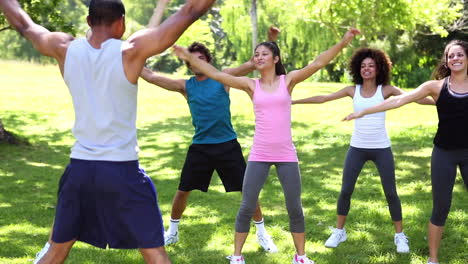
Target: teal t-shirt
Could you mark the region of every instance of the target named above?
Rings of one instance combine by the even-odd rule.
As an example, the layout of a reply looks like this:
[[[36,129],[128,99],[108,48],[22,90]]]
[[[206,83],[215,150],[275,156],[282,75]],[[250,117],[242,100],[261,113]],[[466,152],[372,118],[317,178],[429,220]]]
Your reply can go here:
[[[197,81],[195,77],[192,77],[186,81],[186,90],[188,103],[192,118],[192,123],[195,129],[195,133],[193,137],[193,144],[213,144],[222,143],[237,138],[236,134],[231,123],[230,102],[229,94],[225,90],[224,85],[217,81],[208,78],[208,79],[201,81]]]

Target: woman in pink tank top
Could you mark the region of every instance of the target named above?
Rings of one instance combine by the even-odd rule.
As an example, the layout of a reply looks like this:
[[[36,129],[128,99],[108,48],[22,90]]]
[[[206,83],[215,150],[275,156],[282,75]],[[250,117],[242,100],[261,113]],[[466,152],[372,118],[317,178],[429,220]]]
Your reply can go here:
[[[297,156],[292,140],[291,131],[291,94],[295,85],[305,80],[317,71],[326,65],[360,32],[356,29],[350,29],[338,43],[319,55],[313,62],[301,69],[293,71],[287,74],[281,60],[280,51],[275,42],[261,42],[254,50],[254,61],[256,69],[260,72],[261,77],[257,80],[246,77],[236,77],[219,71],[211,65],[190,54],[186,49],[178,46],[174,47],[176,55],[198,69],[209,77],[231,87],[243,90],[249,94],[253,101],[255,116],[255,131],[253,143],[243,182],[243,198],[236,221],[235,246],[234,254],[230,258],[232,264],[246,264],[241,252],[249,231],[251,219],[255,209],[259,194],[267,178],[271,165],[275,165],[284,192],[290,225],[290,229],[296,250],[292,264],[311,264],[315,262],[307,258],[305,251],[305,229],[304,218],[301,201],[301,181]]]

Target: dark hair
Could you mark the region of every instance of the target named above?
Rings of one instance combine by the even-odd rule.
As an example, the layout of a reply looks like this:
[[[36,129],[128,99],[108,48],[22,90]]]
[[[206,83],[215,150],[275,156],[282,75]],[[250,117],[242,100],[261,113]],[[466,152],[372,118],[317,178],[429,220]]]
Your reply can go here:
[[[432,76],[434,79],[439,80],[443,79],[451,74],[451,70],[449,68],[447,64],[448,58],[448,53],[450,49],[452,47],[457,45],[462,47],[465,53],[465,56],[468,56],[468,42],[460,40],[452,40],[447,44],[445,48],[444,53],[439,63],[433,73]],[[467,74],[468,76],[468,71]]]
[[[207,60],[208,63],[210,63],[212,59],[212,58],[211,54],[209,50],[204,44],[198,42],[194,42],[187,48],[190,53],[199,52],[205,56]],[[187,67],[190,67],[190,63],[186,62]]]
[[[125,15],[125,8],[121,0],[91,0],[89,6],[89,14],[90,24],[93,26],[104,25],[109,26],[114,22],[121,18]]]
[[[259,46],[263,46],[267,48],[273,53],[273,57],[278,56],[279,60],[278,61],[275,65],[275,71],[276,75],[285,75],[286,73],[286,71],[284,66],[282,63],[281,59],[280,50],[276,42],[272,41],[267,41],[269,42],[264,42],[260,43],[256,46],[254,51],[256,51]]]
[[[390,80],[390,76],[392,65],[391,61],[387,54],[383,51],[378,49],[368,48],[361,48],[356,51],[351,58],[349,65],[349,70],[353,79],[353,83],[358,84],[362,84],[363,80],[360,72],[361,68],[362,61],[367,58],[372,58],[375,62],[377,71],[376,74],[376,83],[379,85],[385,85],[389,84]]]

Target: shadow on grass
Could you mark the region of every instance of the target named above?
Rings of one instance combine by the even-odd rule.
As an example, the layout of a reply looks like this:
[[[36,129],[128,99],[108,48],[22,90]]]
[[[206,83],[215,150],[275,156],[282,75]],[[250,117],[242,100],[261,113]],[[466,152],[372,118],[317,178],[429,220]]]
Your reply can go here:
[[[422,260],[427,254],[425,235],[426,225],[432,205],[429,170],[430,154],[426,150],[432,148],[432,130],[424,127],[407,128],[392,137],[392,146],[396,163],[397,185],[402,203],[406,234],[410,237],[412,255],[397,255],[393,243],[393,229],[377,171],[372,163],[367,163],[360,175],[353,198],[347,226],[349,239],[335,250],[325,249],[322,245],[329,234],[328,225],[335,225],[336,201],[340,190],[342,166],[349,144],[349,136],[335,128],[294,121],[293,128],[311,131],[295,138],[302,173],[303,189],[302,199],[306,217],[308,248],[313,258],[321,263],[410,263],[415,255]],[[70,137],[68,129],[64,131],[48,131],[35,135],[31,145],[0,145],[0,211],[0,257],[11,258],[33,255],[47,239],[49,227],[52,222],[58,181],[68,161],[70,145],[52,144]],[[181,227],[181,241],[167,249],[174,263],[216,263],[225,261],[224,256],[231,253],[233,231],[236,214],[240,204],[240,194],[225,194],[220,180],[214,175],[209,193],[193,192]],[[155,182],[158,190],[160,205],[166,218],[170,211],[171,203],[178,186],[180,173],[193,133],[190,117],[167,118],[166,120],[139,127],[139,140],[143,153],[141,162]],[[280,247],[282,254],[293,255],[292,241],[288,235],[289,224],[282,189],[273,168],[260,197],[266,221]],[[442,243],[441,258],[448,262],[466,257],[466,247],[463,242],[468,236],[468,231],[458,227],[466,225],[466,191],[456,188],[451,212],[460,212],[458,217],[449,218],[446,235]],[[139,263],[142,259],[133,251],[103,251],[89,247],[78,246],[71,254],[69,263]],[[9,113],[1,119],[18,130],[31,124],[47,122],[47,118],[33,113]],[[241,142],[251,143],[255,125],[247,123],[239,116],[233,116],[233,124]],[[246,251],[245,257],[252,263],[278,263],[260,251]],[[443,255],[448,246],[451,252],[461,252],[451,255]],[[244,149],[244,156],[248,153],[249,149]],[[219,244],[213,247],[214,240]],[[248,241],[254,240],[250,235]]]

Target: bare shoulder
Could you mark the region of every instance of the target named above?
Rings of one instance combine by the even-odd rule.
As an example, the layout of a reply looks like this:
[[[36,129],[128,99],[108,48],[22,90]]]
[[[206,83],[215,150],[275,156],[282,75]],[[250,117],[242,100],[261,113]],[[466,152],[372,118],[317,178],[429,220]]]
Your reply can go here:
[[[420,85],[421,90],[422,89],[431,91],[432,93],[439,94],[442,88],[445,79],[440,79],[442,80],[431,80],[424,83]]]
[[[356,85],[349,85],[351,86],[347,86],[342,89],[344,91],[345,91],[348,96],[353,97],[354,97],[355,89],[356,89]]]

